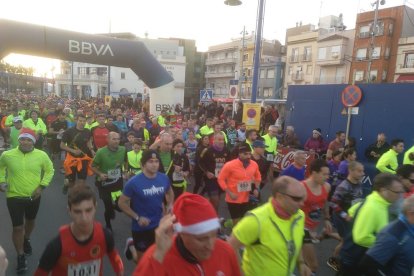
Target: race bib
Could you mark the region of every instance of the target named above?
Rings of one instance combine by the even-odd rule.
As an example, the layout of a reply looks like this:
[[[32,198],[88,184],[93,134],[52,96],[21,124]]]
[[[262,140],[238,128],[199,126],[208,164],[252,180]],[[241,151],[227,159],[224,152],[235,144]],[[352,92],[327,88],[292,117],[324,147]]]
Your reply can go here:
[[[184,179],[182,172],[173,172],[173,173],[172,177],[173,181],[183,181]]]
[[[251,190],[251,183],[249,182],[239,182],[237,185],[237,191],[240,192],[250,192]]]
[[[216,163],[215,173],[215,177],[218,177],[219,174],[224,165],[224,163]]]
[[[107,174],[109,179],[119,179],[121,176],[121,170],[119,167],[118,169],[108,170],[108,173]]]
[[[100,274],[100,269],[101,261],[99,258],[98,260],[94,260],[92,261],[75,264],[69,264],[68,267],[68,271],[67,275],[74,276],[99,276]]]
[[[268,160],[266,161],[273,162],[274,160],[274,155],[272,154],[267,154],[266,159]]]

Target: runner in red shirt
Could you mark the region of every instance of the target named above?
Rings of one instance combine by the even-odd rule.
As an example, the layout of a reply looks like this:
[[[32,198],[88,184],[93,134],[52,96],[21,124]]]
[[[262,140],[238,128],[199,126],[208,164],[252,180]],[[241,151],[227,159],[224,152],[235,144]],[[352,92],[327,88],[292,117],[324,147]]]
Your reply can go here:
[[[96,199],[95,194],[89,186],[83,185],[77,185],[69,190],[68,202],[69,213],[71,217],[72,221],[69,225],[62,226],[59,231],[59,235],[50,242],[43,253],[36,271],[34,275],[37,276],[57,275],[55,276],[68,275],[103,275],[103,259],[106,254],[111,262],[115,275],[123,275],[124,270],[122,261],[117,251],[114,246],[114,240],[112,234],[108,230],[104,229],[100,223],[94,221],[96,210]]]
[[[324,229],[324,233],[332,233],[332,226],[330,222],[329,212],[328,197],[330,189],[330,185],[326,182],[329,177],[329,167],[325,160],[317,159],[310,164],[310,177],[302,182],[307,192],[307,197],[302,208],[305,214],[305,233],[303,245],[303,255],[305,262],[314,274],[318,267],[318,262],[313,243],[318,240],[317,235],[317,231],[318,227],[323,220],[325,221]]]
[[[97,121],[99,125],[97,126],[92,128],[91,131],[93,139],[93,143],[96,150],[100,148],[105,147],[107,144],[107,137],[110,131],[106,126],[105,122],[106,118],[105,114],[102,113],[97,115],[96,121]]]
[[[134,273],[135,276],[142,275],[170,276],[181,275],[189,276],[210,275],[223,275],[240,276],[240,269],[235,252],[229,244],[217,238],[217,230],[221,227],[215,210],[209,201],[202,196],[188,193],[183,193],[177,200],[174,205],[173,210],[174,215],[166,215],[160,222],[159,226],[156,230],[156,243],[147,250],[138,265]]]

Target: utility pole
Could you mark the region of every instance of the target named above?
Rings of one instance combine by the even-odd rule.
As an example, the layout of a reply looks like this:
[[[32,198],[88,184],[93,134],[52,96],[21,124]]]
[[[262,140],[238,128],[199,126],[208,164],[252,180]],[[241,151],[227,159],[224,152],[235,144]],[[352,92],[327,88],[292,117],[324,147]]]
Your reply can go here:
[[[378,29],[377,27],[378,23],[378,12],[380,1],[381,0],[377,0],[375,3],[376,7],[375,6],[374,19],[373,26],[370,34],[371,34],[370,46],[369,51],[369,57],[367,69],[367,83],[369,83],[372,81],[371,78],[371,69],[373,56],[375,47],[374,46],[374,39]],[[386,2],[382,0],[381,3],[382,5]]]
[[[251,103],[256,103],[257,92],[258,86],[259,68],[260,66],[262,37],[262,30],[264,18],[263,19],[264,13],[264,0],[259,0],[258,11],[257,23],[256,34],[255,51],[254,60],[253,75],[252,92],[251,99]]]
[[[241,101],[242,97],[242,90],[243,86],[242,83],[243,83],[245,78],[244,77],[244,71],[243,65],[244,61],[244,57],[245,39],[246,30],[245,32],[245,26],[243,27],[242,44],[241,54],[240,65],[239,83],[239,98]]]

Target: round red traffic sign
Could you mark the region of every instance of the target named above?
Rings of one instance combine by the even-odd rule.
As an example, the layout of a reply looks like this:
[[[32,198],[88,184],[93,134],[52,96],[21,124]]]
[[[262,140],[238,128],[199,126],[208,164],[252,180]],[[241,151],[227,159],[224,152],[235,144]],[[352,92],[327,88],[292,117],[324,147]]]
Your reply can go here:
[[[360,102],[362,98],[362,92],[360,88],[358,86],[354,85],[348,85],[342,92],[342,103],[347,107],[353,107],[357,106]]]

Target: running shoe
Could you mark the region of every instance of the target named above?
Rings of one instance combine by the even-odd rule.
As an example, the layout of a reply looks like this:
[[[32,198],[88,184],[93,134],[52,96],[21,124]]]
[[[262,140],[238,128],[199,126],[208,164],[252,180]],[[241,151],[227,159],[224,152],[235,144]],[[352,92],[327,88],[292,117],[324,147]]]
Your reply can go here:
[[[124,250],[124,254],[128,260],[132,260],[132,253],[130,249],[130,247],[134,245],[134,242],[132,237],[129,237],[126,241],[125,247]]]
[[[337,259],[338,258],[332,257],[330,257],[327,262],[327,265],[334,270],[334,271],[339,272],[340,268],[340,265]]]
[[[32,247],[30,241],[30,239],[28,239],[24,238],[24,245],[23,243],[24,250],[24,254],[27,256],[31,256],[32,254]]]
[[[28,269],[27,264],[26,258],[24,254],[22,255],[18,255],[17,260],[17,264],[16,273],[19,274],[24,274],[27,270]]]

